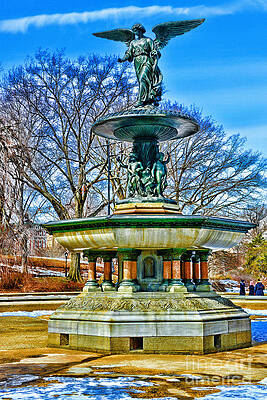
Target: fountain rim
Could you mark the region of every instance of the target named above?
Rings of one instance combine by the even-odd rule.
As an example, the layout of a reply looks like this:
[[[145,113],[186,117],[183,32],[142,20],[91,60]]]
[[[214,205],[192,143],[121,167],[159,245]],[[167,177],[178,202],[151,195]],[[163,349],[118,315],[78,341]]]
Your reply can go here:
[[[225,218],[194,215],[171,215],[149,215],[112,215],[111,217],[105,216],[73,219],[57,221],[51,221],[42,225],[43,228],[51,234],[62,232],[93,230],[100,229],[133,228],[185,228],[189,229],[194,228],[219,230],[243,233],[247,233],[251,229],[256,227],[258,225],[242,220],[236,220]]]
[[[138,125],[143,126],[157,126],[163,129],[167,128],[172,129],[170,133],[163,135],[162,133],[149,135],[147,136],[146,140],[153,139],[161,142],[163,141],[179,139],[190,136],[198,132],[200,128],[198,123],[195,118],[178,111],[169,111],[157,108],[137,109],[139,108],[126,110],[115,113],[108,114],[96,120],[92,126],[92,132],[99,136],[119,141],[133,142],[137,139],[141,138],[137,135],[136,137],[133,133],[128,136],[124,134],[120,136],[115,134],[122,128],[135,127]]]

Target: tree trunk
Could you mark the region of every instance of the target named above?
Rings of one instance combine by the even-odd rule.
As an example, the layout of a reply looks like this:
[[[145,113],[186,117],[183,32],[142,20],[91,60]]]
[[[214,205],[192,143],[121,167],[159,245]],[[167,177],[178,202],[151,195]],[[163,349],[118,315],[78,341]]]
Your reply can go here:
[[[24,232],[21,239],[21,258],[22,272],[26,274],[28,274],[28,241],[27,236]]]
[[[4,217],[4,213],[5,199],[4,193],[2,189],[0,189],[0,225],[2,225]]]
[[[78,282],[82,282],[82,278],[80,270],[80,254],[78,253],[71,253],[71,260],[70,267],[68,275],[68,279],[72,281]],[[75,217],[80,219],[83,215],[83,211],[84,201],[81,201],[79,194],[77,194],[75,200]]]
[[[80,270],[80,254],[78,253],[71,253],[71,259],[70,268],[68,274],[68,279],[72,281],[79,282],[83,281],[82,280],[82,278]]]

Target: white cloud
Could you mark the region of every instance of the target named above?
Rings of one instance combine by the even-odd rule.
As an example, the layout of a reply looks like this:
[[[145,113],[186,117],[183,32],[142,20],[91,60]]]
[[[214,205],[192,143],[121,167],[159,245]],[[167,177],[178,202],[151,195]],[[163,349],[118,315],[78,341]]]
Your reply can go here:
[[[241,0],[218,6],[208,6],[202,5],[191,7],[156,6],[138,7],[132,6],[117,8],[108,8],[99,10],[91,11],[56,14],[46,14],[13,19],[8,19],[0,21],[0,32],[12,33],[25,32],[32,26],[39,28],[49,25],[67,25],[91,22],[113,18],[130,17],[146,17],[158,15],[169,15],[172,17],[202,17],[219,16],[233,14],[246,9],[259,9],[262,11],[267,11],[267,0]]]

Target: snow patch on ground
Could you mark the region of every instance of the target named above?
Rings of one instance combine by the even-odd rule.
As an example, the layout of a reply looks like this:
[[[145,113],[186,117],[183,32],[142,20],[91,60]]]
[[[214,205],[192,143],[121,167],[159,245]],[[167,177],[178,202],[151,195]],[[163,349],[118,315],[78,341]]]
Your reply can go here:
[[[254,310],[246,308],[243,308],[245,312],[246,311],[249,315],[251,315],[266,316],[267,316],[267,310]]]
[[[266,400],[267,390],[267,385],[238,385],[236,386],[218,386],[217,388],[221,392],[210,394],[198,400],[220,400],[231,399],[254,400]],[[197,388],[196,389],[200,390],[205,390],[205,388]]]
[[[21,375],[15,374],[11,374],[13,375],[8,376],[6,380],[4,381],[0,381],[0,389],[5,388],[8,386],[20,386],[20,385],[35,381],[35,380],[40,379],[40,377],[36,375],[28,374]]]
[[[86,378],[51,377],[47,378],[44,378],[45,386],[32,386],[11,388],[2,390],[0,395],[0,399],[21,400],[29,399],[48,400],[55,398],[67,400],[85,400],[89,399],[114,400],[130,400],[134,399],[125,391],[133,388],[149,386],[153,386],[153,384],[149,382],[138,380],[132,377],[106,378],[100,378],[100,379],[89,377]],[[163,400],[176,400],[172,397],[167,397]]]
[[[0,317],[10,317],[8,316],[16,317],[14,316],[23,317],[30,317],[34,318],[45,315],[50,315],[56,311],[53,310],[37,310],[33,311],[16,311],[4,312],[0,313]]]
[[[65,273],[63,270],[63,272],[55,270],[52,270],[48,268],[45,268],[34,266],[29,265],[28,268],[28,273],[39,277],[44,277],[48,276],[57,277],[65,277]],[[9,269],[18,272],[23,272],[22,267],[21,265],[11,265],[13,266],[8,266]]]
[[[233,292],[239,292],[240,288],[239,286],[239,282],[234,280],[226,279],[228,280],[219,280],[218,282],[221,284],[225,285],[225,291],[228,292],[232,293]]]
[[[45,377],[43,380],[45,386],[39,385],[7,388],[3,388],[0,394],[0,399],[21,400],[29,399],[48,400],[55,398],[67,400],[86,400],[90,399],[113,400],[133,400],[131,394],[138,393],[144,393],[142,387],[154,386],[153,383],[137,379],[133,377],[103,378],[96,378],[92,377],[80,378],[58,377]],[[267,386],[263,384],[258,385],[216,386],[221,392],[209,394],[201,398],[203,400],[223,400],[227,399],[258,400],[266,400]],[[214,389],[213,387],[197,387],[192,390],[209,390]],[[177,397],[165,397],[163,398],[157,398],[157,400],[175,400]]]

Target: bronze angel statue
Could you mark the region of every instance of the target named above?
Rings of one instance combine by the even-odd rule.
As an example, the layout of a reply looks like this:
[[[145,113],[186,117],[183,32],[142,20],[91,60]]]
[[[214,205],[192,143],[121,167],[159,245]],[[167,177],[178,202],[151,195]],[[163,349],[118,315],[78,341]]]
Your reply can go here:
[[[118,58],[118,62],[133,61],[139,86],[138,100],[136,106],[143,106],[151,104],[157,106],[161,99],[162,91],[162,75],[158,65],[158,59],[161,57],[160,50],[167,45],[170,39],[189,31],[195,28],[204,22],[204,19],[197,19],[193,20],[179,21],[162,23],[155,26],[152,30],[156,36],[154,40],[143,35],[146,31],[143,25],[139,23],[133,25],[132,29],[116,29],[102,32],[94,33],[95,36],[111,40],[125,42],[128,48],[123,58]]]

